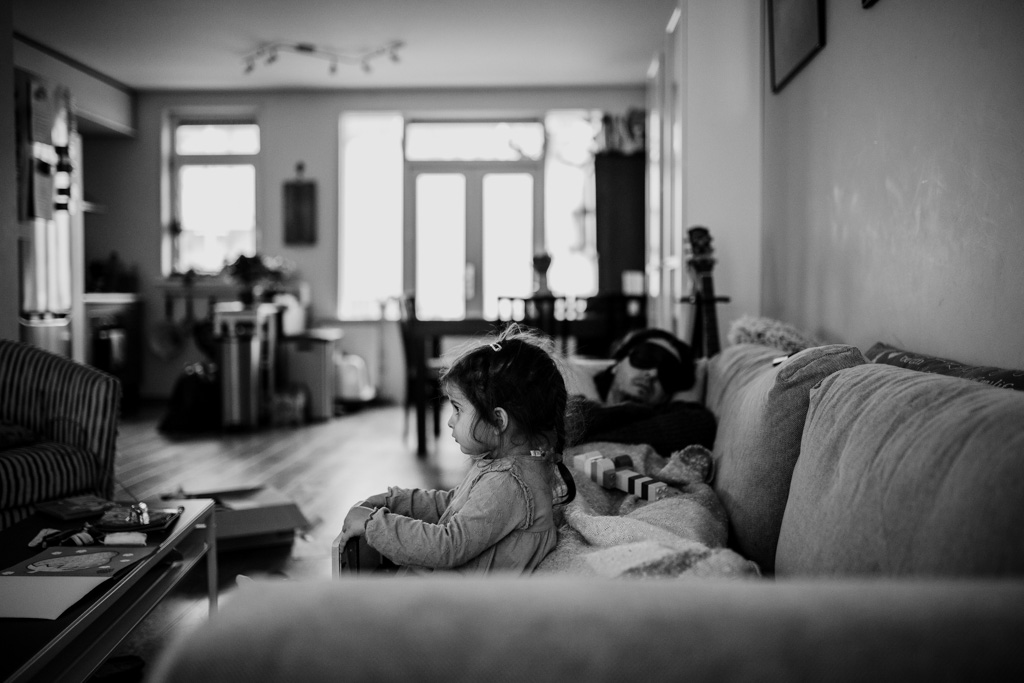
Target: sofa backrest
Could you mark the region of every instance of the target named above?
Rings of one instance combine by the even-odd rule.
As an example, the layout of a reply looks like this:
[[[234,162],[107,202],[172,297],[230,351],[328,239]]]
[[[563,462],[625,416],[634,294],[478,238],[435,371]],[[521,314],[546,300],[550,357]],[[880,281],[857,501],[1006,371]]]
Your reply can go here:
[[[764,574],[774,572],[777,542],[790,487],[790,479],[801,452],[801,439],[811,388],[822,379],[839,370],[866,363],[866,359],[855,346],[829,345],[807,349],[786,358],[786,351],[755,344],[737,344],[726,348],[708,364],[706,404],[719,421],[714,451],[715,473],[713,485],[729,515],[729,546],[747,558],[757,562]]]
[[[878,364],[867,364],[832,373],[813,389],[778,542],[775,568],[776,576],[860,575],[927,575],[956,576],[1024,574],[1024,394],[971,381]]]

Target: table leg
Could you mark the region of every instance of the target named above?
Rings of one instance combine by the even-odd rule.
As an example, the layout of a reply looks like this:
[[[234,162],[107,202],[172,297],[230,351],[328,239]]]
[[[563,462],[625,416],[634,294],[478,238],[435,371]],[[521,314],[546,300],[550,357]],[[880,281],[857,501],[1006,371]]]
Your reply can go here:
[[[218,606],[218,574],[216,528],[216,513],[214,508],[210,513],[206,526],[207,538],[207,572],[208,594],[209,612],[211,616],[217,612]]]
[[[417,344],[415,363],[416,363],[416,370],[412,388],[414,393],[413,399],[415,406],[416,418],[417,457],[426,458],[426,386],[425,377],[426,367],[424,345],[425,341],[421,340]]]

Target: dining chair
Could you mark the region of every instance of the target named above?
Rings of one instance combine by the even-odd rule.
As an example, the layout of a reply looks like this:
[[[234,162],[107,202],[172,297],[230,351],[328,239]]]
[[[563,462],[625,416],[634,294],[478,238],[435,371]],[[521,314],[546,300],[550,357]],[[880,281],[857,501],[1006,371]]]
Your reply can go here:
[[[515,322],[540,332],[552,338],[559,350],[566,351],[568,334],[565,317],[566,297],[547,294],[536,294],[529,297],[518,297],[504,296],[498,297],[498,304],[499,321],[503,323]]]
[[[409,417],[410,409],[416,408],[416,402],[421,401],[432,408],[435,438],[439,436],[441,431],[441,414],[443,406],[443,394],[440,384],[440,373],[443,366],[438,349],[431,348],[429,355],[426,351],[423,337],[418,334],[416,328],[417,323],[414,294],[406,294],[398,298],[399,307],[401,336],[405,360],[406,380],[405,416],[403,431],[403,439],[407,438],[409,433]],[[417,379],[422,372],[423,393],[417,392]]]

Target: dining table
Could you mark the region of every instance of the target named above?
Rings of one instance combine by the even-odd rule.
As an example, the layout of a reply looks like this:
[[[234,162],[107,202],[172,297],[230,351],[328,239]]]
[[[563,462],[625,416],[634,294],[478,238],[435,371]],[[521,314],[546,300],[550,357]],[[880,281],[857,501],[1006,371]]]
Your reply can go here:
[[[445,339],[483,336],[498,329],[503,323],[499,321],[480,318],[466,318],[455,320],[427,320],[416,319],[410,322],[410,335],[413,341],[410,360],[416,367],[411,388],[413,394],[412,401],[415,407],[416,421],[416,453],[418,458],[425,458],[427,454],[427,444],[426,413],[428,401],[426,375],[428,357],[438,356]]]

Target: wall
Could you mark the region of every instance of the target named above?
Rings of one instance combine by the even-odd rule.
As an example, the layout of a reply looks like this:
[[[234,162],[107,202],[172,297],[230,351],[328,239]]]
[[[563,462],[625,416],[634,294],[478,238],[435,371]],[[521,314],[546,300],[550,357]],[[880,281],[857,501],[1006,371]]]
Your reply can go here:
[[[621,88],[487,91],[420,91],[309,93],[138,93],[135,140],[87,139],[84,151],[87,195],[107,207],[104,214],[89,217],[86,259],[105,258],[115,249],[123,261],[138,266],[147,309],[147,329],[163,316],[163,304],[156,285],[161,278],[160,155],[161,121],[166,109],[213,105],[255,107],[262,131],[263,151],[259,174],[264,183],[258,193],[262,222],[261,251],[293,260],[300,276],[311,284],[313,318],[333,318],[337,307],[338,123],[344,110],[386,110],[410,113],[434,112],[520,115],[539,114],[551,108],[593,108],[616,112],[644,105],[643,86]],[[281,183],[294,177],[296,161],[306,162],[306,177],[318,180],[318,243],[313,247],[296,247],[283,245]],[[151,353],[146,356],[143,396],[168,397],[183,364],[200,359],[199,353],[193,349],[169,362],[160,362]],[[345,347],[375,345],[355,330]]]
[[[0,165],[0,290],[7,293],[0,297],[0,338],[18,339],[20,334],[18,326],[19,311],[18,230],[16,198],[15,155],[15,124],[13,116],[0,117],[0,158],[7,162]],[[12,9],[10,3],[1,3],[0,8],[0,111],[14,112],[14,91],[12,37]]]
[[[113,135],[134,135],[133,110],[134,103],[131,91],[105,77],[86,72],[19,38],[13,45],[14,60],[19,69],[42,76],[50,82],[58,83],[69,88],[74,98],[78,130],[84,134]]]
[[[649,77],[649,106],[660,110],[661,132],[660,156],[653,160],[661,191],[653,196],[660,205],[648,225],[648,272],[659,287],[651,322],[691,341],[695,307],[685,303],[693,288],[686,246],[688,229],[698,225],[709,228],[715,265],[712,274],[716,295],[730,300],[716,305],[719,336],[724,345],[731,322],[742,315],[759,315],[761,302],[761,224],[762,18],[761,3],[753,1],[723,3],[716,0],[678,0],[678,13],[666,18],[666,37],[659,56],[658,73]]]
[[[866,348],[878,340],[966,362],[1024,368],[1024,179],[1024,40],[1024,3],[1014,0],[967,3],[956,0],[882,0],[866,11],[856,1],[827,1],[827,47],[778,96],[766,91],[764,109],[764,167],[763,312],[833,340]]]
[[[713,274],[716,295],[730,297],[730,302],[717,305],[720,334],[723,345],[731,321],[743,315],[759,315],[761,300],[761,116],[761,53],[758,42],[762,34],[760,2],[721,2],[717,0],[683,0],[687,12],[686,145],[686,212],[684,229],[700,224],[710,229],[716,262]]]

